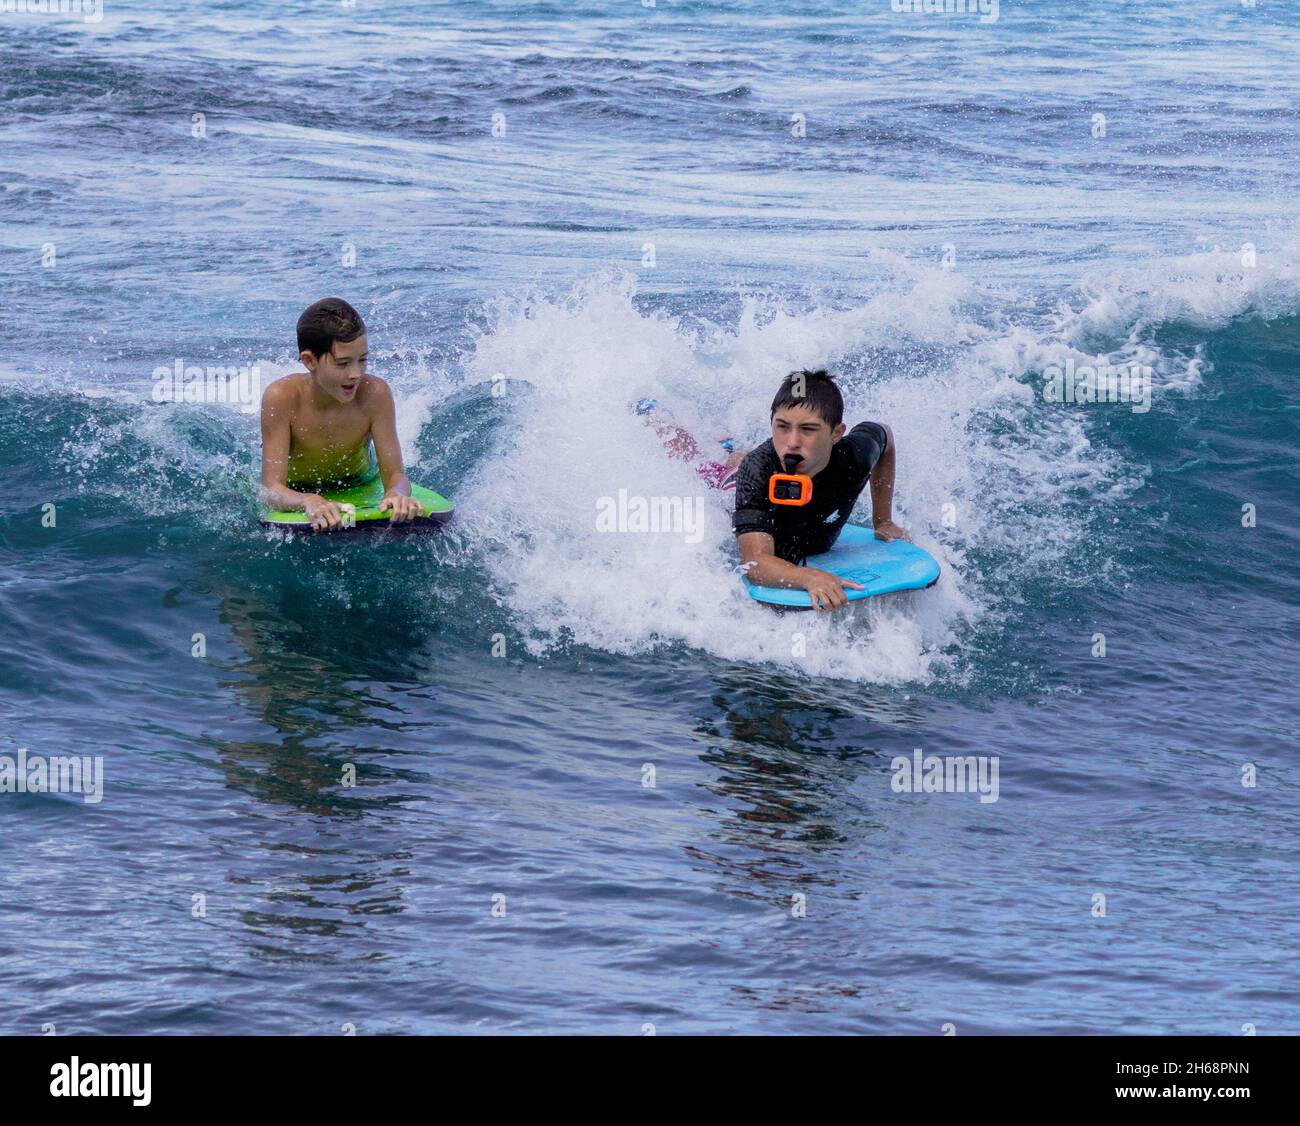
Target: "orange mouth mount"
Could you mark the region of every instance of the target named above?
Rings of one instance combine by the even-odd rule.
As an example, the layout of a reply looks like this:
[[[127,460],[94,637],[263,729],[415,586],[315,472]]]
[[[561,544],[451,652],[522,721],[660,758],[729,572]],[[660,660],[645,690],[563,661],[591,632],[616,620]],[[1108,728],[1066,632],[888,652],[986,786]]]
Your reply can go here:
[[[769,479],[769,499],[773,504],[788,506],[802,506],[811,502],[813,491],[812,478],[805,474],[797,474],[792,471],[802,459],[788,454],[785,460],[786,472],[773,474]]]

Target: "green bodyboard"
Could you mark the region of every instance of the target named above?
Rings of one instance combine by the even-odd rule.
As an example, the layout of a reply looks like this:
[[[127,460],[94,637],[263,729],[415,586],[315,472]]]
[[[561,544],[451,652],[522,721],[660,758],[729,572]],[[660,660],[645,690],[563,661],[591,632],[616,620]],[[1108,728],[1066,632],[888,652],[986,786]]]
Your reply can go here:
[[[412,484],[411,495],[423,505],[423,516],[401,524],[390,524],[391,513],[377,510],[384,494],[383,480],[376,476],[373,480],[345,488],[321,491],[320,495],[340,505],[352,505],[355,509],[355,522],[350,527],[346,524],[342,530],[376,530],[387,527],[397,530],[427,529],[439,526],[449,520],[454,510],[452,503],[439,494],[424,487]],[[259,522],[264,526],[300,531],[312,531],[309,518],[305,512],[263,509]]]

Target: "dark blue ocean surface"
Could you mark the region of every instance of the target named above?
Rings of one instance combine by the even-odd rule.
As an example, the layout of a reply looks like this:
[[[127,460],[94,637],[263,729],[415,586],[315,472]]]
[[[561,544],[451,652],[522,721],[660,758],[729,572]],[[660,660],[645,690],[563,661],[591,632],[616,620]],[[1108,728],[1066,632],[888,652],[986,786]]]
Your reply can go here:
[[[0,1033],[175,1033],[594,1032],[1176,1033],[1300,1033],[1300,719],[1295,682],[1300,663],[1300,239],[1294,199],[1300,136],[1300,11],[1284,4],[1003,1],[997,19],[896,13],[889,2],[254,4],[233,0],[193,8],[124,1],[78,15],[0,14],[0,764],[75,755],[102,762],[102,794],[0,791]],[[897,517],[945,568],[933,591],[878,599],[831,619],[769,613],[740,590],[724,500],[707,495],[697,535],[599,532],[599,498],[703,493],[627,405],[649,395],[704,440],[760,441],[775,384],[790,368],[821,365],[840,373],[851,417],[888,421],[898,445]],[[301,308],[325,294],[346,296],[368,318],[373,372],[392,382],[411,476],[456,500],[458,521],[441,536],[284,540],[257,527],[258,391],[296,365],[292,328]],[[997,793],[897,792],[895,762],[916,753],[997,761]],[[1100,362],[1150,371],[1146,402],[1052,402],[1046,373]],[[245,369],[249,394],[232,402],[159,402],[157,370]]]

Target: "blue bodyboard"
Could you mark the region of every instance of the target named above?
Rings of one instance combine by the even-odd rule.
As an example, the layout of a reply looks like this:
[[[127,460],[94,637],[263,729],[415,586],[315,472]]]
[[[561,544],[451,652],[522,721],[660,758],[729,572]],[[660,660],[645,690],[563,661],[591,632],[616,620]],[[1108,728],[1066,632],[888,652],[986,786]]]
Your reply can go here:
[[[897,540],[887,543],[876,538],[872,529],[846,524],[831,551],[807,558],[806,565],[863,584],[864,590],[847,589],[845,593],[850,601],[898,591],[928,588],[938,581],[940,570],[938,562],[925,550],[907,541]],[[758,586],[745,579],[745,587],[752,598],[766,604],[799,609],[812,609],[811,597],[806,590]]]

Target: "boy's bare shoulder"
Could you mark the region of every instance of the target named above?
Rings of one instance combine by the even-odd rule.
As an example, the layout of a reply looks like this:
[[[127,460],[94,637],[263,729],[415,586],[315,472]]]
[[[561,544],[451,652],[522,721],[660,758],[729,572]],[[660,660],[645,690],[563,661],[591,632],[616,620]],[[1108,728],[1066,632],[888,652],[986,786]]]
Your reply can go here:
[[[367,407],[392,401],[392,392],[387,382],[380,377],[367,374],[363,379],[357,397],[358,403]]]
[[[298,404],[306,378],[303,374],[293,374],[279,378],[267,386],[262,397],[263,410],[279,411],[285,409],[292,409]]]

